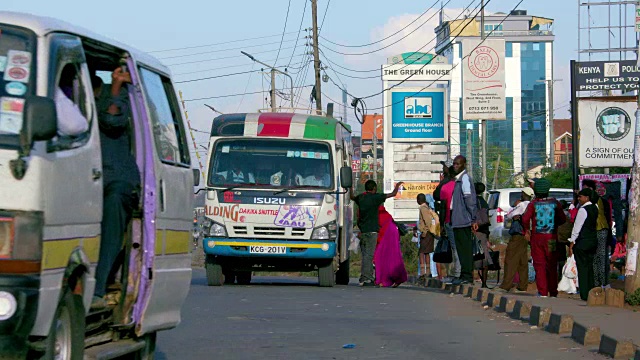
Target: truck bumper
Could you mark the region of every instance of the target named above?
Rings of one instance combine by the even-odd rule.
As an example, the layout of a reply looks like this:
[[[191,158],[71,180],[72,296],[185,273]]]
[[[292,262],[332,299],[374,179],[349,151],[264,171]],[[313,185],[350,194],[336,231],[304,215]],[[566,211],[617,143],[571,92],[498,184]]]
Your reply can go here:
[[[205,237],[203,240],[203,248],[205,253],[209,255],[228,257],[270,257],[285,258],[308,259],[332,259],[336,254],[336,243],[330,240],[324,241],[300,241],[274,240],[271,239],[263,240],[236,238],[231,239],[225,238]],[[272,246],[285,247],[286,253],[251,253],[251,247],[270,247]]]
[[[27,343],[28,338],[36,318],[40,284],[40,279],[38,275],[0,275],[0,300],[3,304],[3,308],[7,306],[11,307],[15,305],[15,312],[10,316],[0,317],[0,358],[23,358],[28,348]]]

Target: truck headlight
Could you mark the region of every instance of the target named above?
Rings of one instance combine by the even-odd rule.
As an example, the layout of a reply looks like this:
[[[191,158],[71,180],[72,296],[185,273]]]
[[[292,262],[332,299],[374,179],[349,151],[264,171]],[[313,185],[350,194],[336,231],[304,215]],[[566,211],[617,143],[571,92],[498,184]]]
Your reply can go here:
[[[337,237],[337,225],[335,221],[334,222],[328,223],[314,229],[311,236],[311,240],[335,240]]]
[[[17,302],[15,298],[10,292],[0,291],[0,321],[6,320],[12,317],[15,313],[17,309]]]
[[[209,236],[216,237],[227,237],[227,234],[226,227],[223,225],[213,221],[207,218],[206,217],[203,223],[203,229],[205,234]]]

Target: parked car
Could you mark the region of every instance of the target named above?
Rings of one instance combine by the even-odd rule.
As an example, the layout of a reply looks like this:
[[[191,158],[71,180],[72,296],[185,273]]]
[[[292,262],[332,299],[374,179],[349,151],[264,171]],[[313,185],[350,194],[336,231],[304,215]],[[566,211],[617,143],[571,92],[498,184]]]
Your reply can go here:
[[[509,236],[508,231],[512,222],[505,220],[505,216],[514,206],[516,201],[521,199],[521,188],[507,188],[503,189],[490,190],[488,202],[489,207],[490,229],[490,236],[493,238],[502,238],[506,240]],[[573,189],[552,188],[549,195],[559,200],[564,200],[570,203],[573,201]]]

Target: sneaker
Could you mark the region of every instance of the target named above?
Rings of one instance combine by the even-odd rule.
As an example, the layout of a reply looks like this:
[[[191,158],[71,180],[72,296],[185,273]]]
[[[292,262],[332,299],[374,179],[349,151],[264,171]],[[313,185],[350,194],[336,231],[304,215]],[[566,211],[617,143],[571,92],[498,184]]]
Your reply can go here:
[[[453,280],[451,284],[454,285],[459,285],[463,284],[463,280],[459,279],[461,278],[457,278]],[[465,281],[465,283],[469,283],[467,282]]]
[[[90,308],[91,309],[97,310],[99,309],[103,309],[107,307],[107,301],[102,297],[97,296],[93,296],[92,302]]]
[[[376,285],[372,282],[365,282],[360,286],[365,287],[375,287]]]
[[[542,296],[542,295],[538,293],[537,296],[539,298],[548,298],[548,296]]]
[[[447,285],[451,285],[455,279],[451,277],[445,277],[442,281]]]

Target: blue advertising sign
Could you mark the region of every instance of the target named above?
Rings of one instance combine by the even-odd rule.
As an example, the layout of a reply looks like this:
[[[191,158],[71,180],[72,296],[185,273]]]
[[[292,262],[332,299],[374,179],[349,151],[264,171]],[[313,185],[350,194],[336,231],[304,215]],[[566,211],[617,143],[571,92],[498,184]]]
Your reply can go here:
[[[391,136],[390,141],[447,141],[447,122],[446,99],[444,89],[426,89],[420,92],[399,89],[400,91],[393,91],[391,95],[392,108],[391,109]]]

